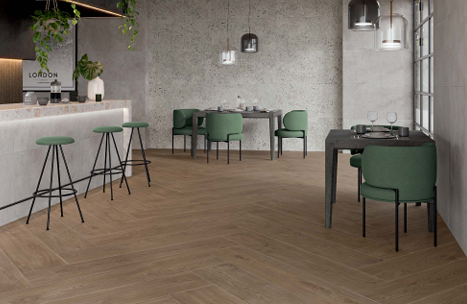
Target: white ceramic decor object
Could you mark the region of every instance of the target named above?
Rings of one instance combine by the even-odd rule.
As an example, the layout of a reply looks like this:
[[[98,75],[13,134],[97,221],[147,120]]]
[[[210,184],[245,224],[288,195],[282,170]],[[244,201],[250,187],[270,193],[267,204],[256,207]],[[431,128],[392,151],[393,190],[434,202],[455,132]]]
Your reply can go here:
[[[102,101],[104,98],[104,83],[102,79],[99,78],[101,77],[96,77],[96,78],[88,82],[88,99],[92,101],[95,101],[96,99],[96,94],[101,94],[102,96]]]

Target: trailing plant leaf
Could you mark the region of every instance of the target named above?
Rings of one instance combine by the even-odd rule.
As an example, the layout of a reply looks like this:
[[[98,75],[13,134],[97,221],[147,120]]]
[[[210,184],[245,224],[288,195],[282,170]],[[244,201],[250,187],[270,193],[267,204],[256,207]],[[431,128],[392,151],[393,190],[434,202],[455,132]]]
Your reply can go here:
[[[131,33],[130,42],[130,46],[129,44],[128,48],[131,52],[135,49],[134,44],[136,36],[137,38],[138,32],[139,24],[137,20],[139,13],[136,9],[137,0],[118,0],[117,8],[123,8],[125,16],[120,18],[124,19],[124,24],[119,26],[122,32],[125,36],[127,33]]]
[[[92,80],[99,76],[103,73],[104,66],[98,61],[93,62],[88,60],[88,55],[84,54],[78,62],[76,68],[73,73],[73,79],[77,81],[77,83],[80,76],[87,80]]]

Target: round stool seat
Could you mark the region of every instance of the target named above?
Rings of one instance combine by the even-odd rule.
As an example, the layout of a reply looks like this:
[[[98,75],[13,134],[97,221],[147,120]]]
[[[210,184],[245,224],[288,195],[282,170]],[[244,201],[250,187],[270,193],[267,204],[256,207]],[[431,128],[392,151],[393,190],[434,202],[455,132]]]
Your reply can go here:
[[[36,144],[39,145],[45,145],[49,146],[54,145],[65,145],[74,143],[75,141],[73,138],[69,137],[44,137],[37,140],[36,139]]]
[[[127,128],[144,128],[149,127],[149,124],[145,122],[140,122],[137,121],[133,122],[127,122],[122,125],[122,127]]]
[[[121,132],[124,130],[120,127],[116,126],[103,126],[99,127],[95,127],[93,130],[93,132],[98,133],[114,133]]]

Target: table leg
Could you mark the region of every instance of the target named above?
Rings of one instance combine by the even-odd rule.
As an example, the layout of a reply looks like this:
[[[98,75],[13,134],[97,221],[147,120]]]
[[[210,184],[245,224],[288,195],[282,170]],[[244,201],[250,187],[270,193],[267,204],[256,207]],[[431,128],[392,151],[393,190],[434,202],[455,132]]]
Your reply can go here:
[[[196,149],[197,145],[197,139],[198,121],[198,116],[197,118],[194,114],[193,116],[192,123],[192,138],[191,143],[192,153],[193,159],[196,159],[197,151]]]
[[[339,152],[326,144],[325,155],[325,228],[332,228],[332,206],[335,201],[336,194],[337,174],[337,152]]]
[[[270,152],[272,162],[274,159],[274,155],[275,139],[274,133],[275,131],[275,124],[273,116],[272,118],[271,116],[269,120],[270,134]]]

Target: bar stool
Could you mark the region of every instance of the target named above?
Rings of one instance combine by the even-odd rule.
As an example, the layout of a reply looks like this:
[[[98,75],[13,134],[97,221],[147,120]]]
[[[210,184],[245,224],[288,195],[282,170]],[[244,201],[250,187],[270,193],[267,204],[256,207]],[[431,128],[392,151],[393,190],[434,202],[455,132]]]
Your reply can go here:
[[[62,198],[68,196],[74,195],[77,206],[82,222],[84,223],[84,221],[76,193],[78,192],[74,187],[74,185],[62,147],[62,145],[67,145],[75,142],[73,138],[69,137],[45,137],[37,140],[36,145],[45,145],[49,146],[45,161],[40,176],[39,181],[37,185],[36,190],[33,194],[33,199],[26,223],[28,225],[32,213],[35,201],[37,197],[49,199],[47,223],[47,229],[49,231],[51,203],[52,197],[60,197],[60,203],[61,215],[63,218],[63,203]],[[52,157],[50,181],[50,185],[48,189],[43,189],[39,190],[40,185],[50,153],[52,148]],[[60,166],[58,150],[60,149],[63,160],[69,179],[69,184],[63,185],[62,187],[60,176]],[[56,156],[56,161],[58,181],[58,187],[53,189],[53,178],[55,158]],[[57,196],[52,193],[58,190],[59,192]],[[62,193],[62,190],[67,191],[67,193]]]
[[[118,133],[123,131],[122,127],[114,126],[101,126],[93,129],[93,132],[98,133],[102,133],[100,144],[98,149],[96,157],[88,184],[84,198],[86,198],[88,193],[91,182],[93,177],[99,175],[103,175],[103,191],[105,194],[106,175],[110,175],[111,200],[113,200],[112,174],[121,174],[125,180],[126,186],[127,186],[128,194],[131,194],[125,174],[123,166],[115,139],[113,133]],[[96,169],[96,166],[104,138],[105,136],[105,149],[104,168],[100,168]],[[118,159],[119,165],[112,167],[111,158],[111,152],[110,135],[113,141],[116,152]],[[109,165],[107,168],[107,156],[109,160]]]
[[[140,132],[140,128],[146,128],[150,125],[145,122],[127,122],[121,126],[125,128],[130,128],[132,129],[130,137],[127,151],[125,159],[123,163],[124,166],[123,169],[126,170],[126,166],[135,166],[144,165],[145,167],[147,177],[148,187],[150,187],[151,178],[149,173],[148,166],[146,166],[152,162],[146,160],[145,153],[142,141]],[[143,160],[128,160],[131,145],[133,133],[135,128],[137,129],[143,158]],[[120,188],[122,187],[123,179],[123,175],[120,182]]]

